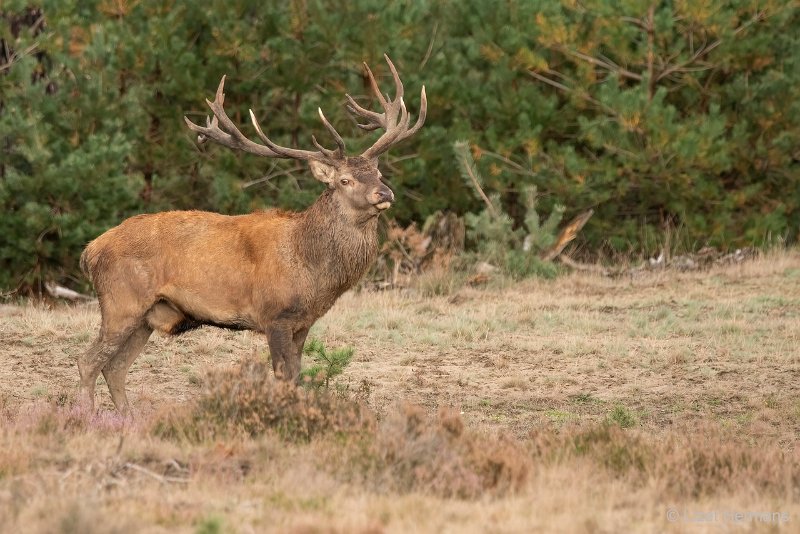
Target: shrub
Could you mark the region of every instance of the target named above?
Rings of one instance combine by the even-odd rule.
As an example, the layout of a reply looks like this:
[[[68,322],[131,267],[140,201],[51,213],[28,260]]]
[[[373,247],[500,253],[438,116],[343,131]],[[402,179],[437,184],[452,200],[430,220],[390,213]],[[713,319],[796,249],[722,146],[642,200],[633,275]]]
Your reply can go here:
[[[562,205],[556,204],[547,218],[543,220],[537,210],[537,191],[535,186],[529,186],[524,189],[524,205],[526,209],[523,224],[517,227],[511,216],[503,209],[500,195],[496,193],[487,195],[484,190],[484,181],[474,162],[467,142],[459,141],[453,145],[459,169],[465,182],[485,204],[486,208],[477,214],[468,213],[465,217],[467,228],[467,237],[475,245],[479,259],[501,267],[505,273],[517,278],[532,276],[552,278],[558,274],[558,269],[551,260],[556,256],[552,251],[559,249],[560,238],[558,226],[562,219],[565,209]]]
[[[488,494],[500,495],[519,489],[528,478],[530,471],[530,460],[518,441],[506,436],[485,436],[467,430],[458,412],[443,408],[435,419],[428,416],[420,406],[403,405],[389,416],[379,429],[376,455],[380,473],[377,477],[382,486],[389,486],[398,491],[423,491],[444,497],[475,498]]]
[[[272,430],[290,441],[306,441],[317,435],[332,432],[348,434],[360,431],[369,426],[372,420],[371,414],[358,403],[334,396],[324,389],[300,389],[293,383],[275,379],[270,366],[266,361],[250,356],[231,369],[214,372],[207,377],[204,390],[199,398],[180,413],[167,413],[157,418],[154,428],[156,434],[165,437],[198,441],[220,434],[239,433],[255,436]]]
[[[181,410],[172,409],[155,417],[151,432],[162,438],[198,442],[223,436],[242,434],[254,436],[274,432],[285,440],[305,442],[313,438],[336,437],[326,441],[320,461],[324,467],[338,466],[340,475],[398,491],[420,491],[447,497],[474,498],[487,494],[498,495],[518,490],[529,477],[530,459],[519,442],[507,436],[487,436],[468,431],[458,412],[442,409],[436,418],[430,418],[420,406],[405,405],[392,412],[380,426],[375,424],[376,416],[367,407],[332,394],[325,388],[304,388],[273,378],[268,363],[251,356],[231,369],[210,373],[201,397]]]
[[[622,428],[629,428],[635,426],[637,422],[635,415],[623,405],[616,405],[609,415],[609,421],[620,426]]]
[[[654,487],[670,498],[700,497],[717,495],[738,487],[753,487],[766,494],[781,495],[800,484],[800,451],[786,448],[775,438],[756,444],[731,432],[706,423],[676,428],[666,436],[646,434],[635,430],[626,430],[607,421],[600,424],[588,426],[576,425],[558,430],[544,429],[533,433],[529,440],[534,459],[547,463],[571,464],[575,458],[584,458],[606,470],[614,476],[634,484],[646,484]]]

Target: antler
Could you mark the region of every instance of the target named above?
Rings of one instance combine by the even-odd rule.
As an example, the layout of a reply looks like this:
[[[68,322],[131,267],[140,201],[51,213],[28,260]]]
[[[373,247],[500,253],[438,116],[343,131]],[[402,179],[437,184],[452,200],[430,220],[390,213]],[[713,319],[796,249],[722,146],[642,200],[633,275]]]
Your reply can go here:
[[[326,118],[321,109],[317,110],[324,125],[333,137],[337,145],[337,149],[333,150],[327,149],[320,145],[312,134],[312,142],[318,151],[311,151],[288,148],[280,146],[271,141],[263,132],[252,110],[249,110],[251,121],[264,145],[252,141],[242,134],[224,110],[224,91],[225,76],[223,76],[216,92],[214,101],[205,100],[213,113],[213,118],[207,118],[207,126],[203,127],[194,123],[186,117],[183,117],[188,127],[193,131],[198,133],[198,143],[211,139],[224,146],[262,156],[306,160],[315,160],[328,163],[345,158],[345,145],[342,138]]]
[[[357,104],[349,94],[345,95],[348,101],[347,109],[353,114],[366,119],[366,124],[356,123],[360,128],[368,131],[372,131],[381,128],[385,130],[384,134],[368,149],[361,156],[365,158],[375,158],[386,151],[392,146],[411,136],[421,128],[425,121],[427,109],[427,101],[424,85],[421,91],[420,111],[416,122],[413,127],[409,129],[410,117],[403,101],[404,88],[396,69],[389,57],[383,54],[395,81],[396,91],[394,100],[390,100],[388,94],[384,97],[368,65],[364,63],[373,91],[384,109],[384,113],[377,113],[366,109]]]
[[[224,146],[262,156],[306,160],[316,160],[330,164],[345,159],[345,145],[343,139],[323,114],[322,110],[318,108],[320,119],[335,141],[337,148],[333,150],[323,147],[312,134],[312,141],[317,150],[313,151],[288,148],[277,145],[264,134],[252,110],[249,110],[251,121],[258,135],[264,144],[253,142],[240,131],[226,113],[223,106],[225,76],[223,76],[217,89],[214,101],[205,100],[213,113],[213,118],[207,118],[207,126],[201,126],[184,117],[187,126],[198,135],[198,143],[211,139]],[[388,56],[384,55],[395,81],[396,91],[394,101],[382,94],[370,68],[364,63],[373,91],[384,109],[384,113],[376,113],[362,107],[348,94],[348,110],[353,114],[366,119],[366,123],[357,125],[368,132],[381,128],[386,131],[372,146],[363,153],[361,157],[372,159],[387,151],[391,146],[398,143],[416,133],[423,125],[426,117],[427,107],[425,88],[422,86],[419,116],[413,127],[409,128],[410,117],[403,100],[404,88],[396,69]]]

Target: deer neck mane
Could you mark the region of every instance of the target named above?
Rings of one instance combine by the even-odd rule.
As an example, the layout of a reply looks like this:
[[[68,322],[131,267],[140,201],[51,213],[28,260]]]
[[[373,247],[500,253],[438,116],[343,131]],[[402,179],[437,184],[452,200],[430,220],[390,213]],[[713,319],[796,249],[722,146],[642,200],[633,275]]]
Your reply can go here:
[[[359,213],[342,204],[332,190],[327,189],[309,208],[298,214],[294,240],[295,252],[302,263],[314,273],[319,275],[320,283],[340,294],[354,285],[369,267],[377,255],[378,244],[377,225],[378,217],[374,214]]]

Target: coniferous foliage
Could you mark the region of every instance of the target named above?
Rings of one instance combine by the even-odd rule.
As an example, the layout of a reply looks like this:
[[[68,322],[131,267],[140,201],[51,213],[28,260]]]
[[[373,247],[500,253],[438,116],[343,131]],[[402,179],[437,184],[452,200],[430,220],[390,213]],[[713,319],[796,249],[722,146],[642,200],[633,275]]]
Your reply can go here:
[[[565,209],[563,205],[555,205],[543,222],[536,208],[538,194],[535,186],[527,186],[524,192],[524,225],[515,228],[513,219],[503,208],[499,194],[493,193],[487,195],[483,189],[484,179],[476,167],[467,142],[461,141],[453,144],[457,162],[464,180],[485,203],[486,208],[478,213],[469,213],[465,216],[467,228],[467,236],[473,243],[479,258],[501,268],[510,275],[521,278],[531,275],[536,275],[549,278],[555,276],[558,272],[556,266],[549,260],[542,259],[543,254],[555,244],[558,234],[558,226],[562,219]]]
[[[485,176],[485,190],[497,192],[516,228],[525,222],[527,187],[537,186],[539,211],[550,214],[559,203],[569,207],[564,217],[592,208],[596,213],[581,234],[591,249],[636,250],[650,246],[665,227],[679,227],[693,245],[748,246],[779,237],[796,240],[800,219],[800,98],[800,10],[790,1],[695,3],[686,1],[641,3],[512,0],[499,5],[481,0],[381,2],[375,0],[263,2],[237,0],[196,3],[60,0],[5,0],[0,15],[0,288],[34,292],[47,279],[81,287],[77,256],[86,242],[133,213],[181,208],[240,213],[269,206],[297,209],[309,204],[321,189],[295,161],[269,162],[214,146],[198,145],[182,123],[184,114],[199,122],[208,113],[203,103],[226,73],[226,108],[248,134],[247,110],[251,107],[276,143],[309,148],[311,135],[326,138],[315,112],[321,106],[354,151],[373,140],[353,126],[340,96],[347,91],[362,104],[375,106],[360,62],[367,61],[380,79],[389,76],[381,55],[389,52],[410,87],[427,86],[429,117],[420,134],[383,162],[384,174],[400,198],[392,213],[405,224],[446,208],[461,214],[481,211],[483,203],[464,185],[450,147],[456,139],[469,139],[476,169]],[[420,102],[411,95],[406,103],[413,113]]]

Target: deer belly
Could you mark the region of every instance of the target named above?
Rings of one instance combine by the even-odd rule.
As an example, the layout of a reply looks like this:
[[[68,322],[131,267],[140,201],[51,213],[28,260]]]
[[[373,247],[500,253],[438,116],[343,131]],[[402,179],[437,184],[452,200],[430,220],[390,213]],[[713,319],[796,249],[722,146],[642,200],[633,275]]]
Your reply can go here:
[[[151,328],[167,334],[179,334],[202,326],[207,325],[239,330],[252,328],[253,323],[248,312],[249,307],[247,303],[249,299],[239,298],[227,291],[213,292],[207,293],[196,289],[189,290],[173,287],[164,287],[159,294],[159,299],[151,308],[146,315],[146,319]]]

